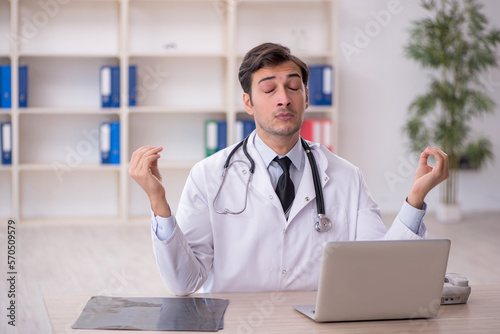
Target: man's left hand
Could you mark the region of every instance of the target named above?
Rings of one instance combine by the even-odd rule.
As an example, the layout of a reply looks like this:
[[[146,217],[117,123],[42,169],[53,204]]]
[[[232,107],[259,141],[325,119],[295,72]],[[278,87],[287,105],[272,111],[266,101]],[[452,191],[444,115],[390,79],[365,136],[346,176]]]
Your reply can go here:
[[[416,171],[412,188],[406,202],[418,209],[422,208],[425,197],[430,190],[449,177],[449,163],[447,154],[438,148],[427,147],[420,156],[419,165]],[[428,166],[428,159],[430,155],[434,156],[437,161],[434,167]]]

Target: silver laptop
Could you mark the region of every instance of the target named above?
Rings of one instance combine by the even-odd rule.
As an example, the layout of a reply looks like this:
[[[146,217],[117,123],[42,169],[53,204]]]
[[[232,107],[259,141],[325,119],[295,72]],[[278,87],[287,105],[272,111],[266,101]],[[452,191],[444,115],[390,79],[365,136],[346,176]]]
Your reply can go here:
[[[386,319],[410,319],[435,317],[439,310],[450,246],[450,239],[426,239],[422,240],[361,241],[327,242],[324,247],[322,265],[317,296],[316,305],[304,305],[294,306],[295,309],[318,322],[375,320]]]

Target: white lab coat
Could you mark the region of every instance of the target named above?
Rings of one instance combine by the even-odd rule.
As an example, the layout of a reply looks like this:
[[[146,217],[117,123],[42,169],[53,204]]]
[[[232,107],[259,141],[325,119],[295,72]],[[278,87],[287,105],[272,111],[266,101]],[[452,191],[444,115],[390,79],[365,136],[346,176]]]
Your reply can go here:
[[[288,221],[284,217],[282,206],[271,184],[269,174],[253,143],[254,131],[248,143],[248,151],[255,161],[255,171],[249,186],[246,211],[238,215],[222,215],[214,211],[212,204],[221,184],[223,166],[232,147],[223,150],[196,164],[191,171],[182,194],[176,216],[177,225],[171,237],[161,242],[153,231],[153,247],[162,278],[173,294],[182,295],[193,293],[203,286],[205,292],[228,292],[294,290],[316,290],[318,285],[323,243],[332,240],[399,239],[413,239],[425,237],[425,227],[422,222],[418,236],[408,229],[397,217],[388,231],[382,222],[379,207],[371,197],[359,169],[318,144],[310,144],[317,163],[323,190],[326,214],[334,223],[330,232],[317,232],[314,227],[317,220],[315,193],[310,164],[306,161],[302,179],[298,187]],[[246,181],[249,174],[247,166],[238,162],[230,168],[223,188],[216,203],[218,209],[241,210],[244,204]],[[247,161],[241,147],[231,159]]]

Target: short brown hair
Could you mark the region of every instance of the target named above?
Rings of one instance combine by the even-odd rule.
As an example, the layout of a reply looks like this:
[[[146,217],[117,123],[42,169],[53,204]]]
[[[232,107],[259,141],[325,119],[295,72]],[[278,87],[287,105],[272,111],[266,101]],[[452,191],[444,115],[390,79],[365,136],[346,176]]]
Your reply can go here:
[[[286,62],[293,62],[300,68],[302,79],[304,86],[307,86],[309,73],[309,68],[303,61],[290,53],[290,49],[282,45],[273,43],[264,43],[250,50],[245,56],[239,68],[239,81],[244,92],[250,94],[250,102],[251,100],[251,89],[253,73],[264,67],[271,66],[276,66]]]

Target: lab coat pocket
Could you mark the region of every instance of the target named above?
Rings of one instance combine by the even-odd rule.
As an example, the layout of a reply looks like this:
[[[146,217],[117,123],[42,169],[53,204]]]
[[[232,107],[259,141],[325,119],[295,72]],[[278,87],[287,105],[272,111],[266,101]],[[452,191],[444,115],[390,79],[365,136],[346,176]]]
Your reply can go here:
[[[329,218],[332,223],[332,227],[330,231],[326,232],[318,232],[315,227],[316,223],[319,220],[315,211],[313,215],[314,227],[312,233],[313,237],[316,241],[316,243],[322,246],[324,242],[331,241],[348,240],[349,236],[348,221],[345,207],[341,206],[331,206],[326,208],[325,216]]]

